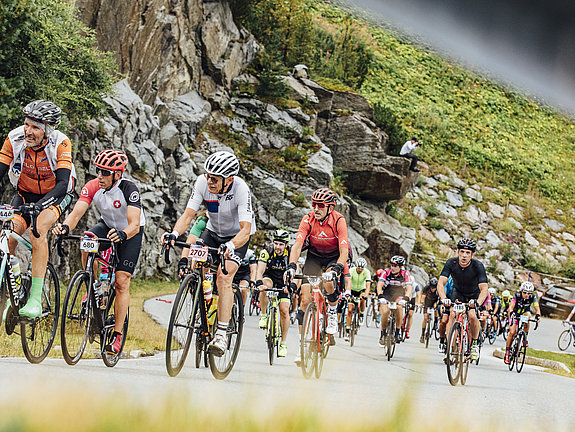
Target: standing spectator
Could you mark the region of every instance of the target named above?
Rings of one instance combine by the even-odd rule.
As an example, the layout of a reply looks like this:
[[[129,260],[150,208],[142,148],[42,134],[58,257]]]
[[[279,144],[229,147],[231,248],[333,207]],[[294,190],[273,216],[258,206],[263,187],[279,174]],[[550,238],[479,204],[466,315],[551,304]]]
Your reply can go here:
[[[411,163],[409,169],[410,171],[415,172],[421,172],[417,167],[418,158],[414,153],[417,149],[419,145],[418,139],[412,136],[411,140],[406,142],[402,147],[400,151],[400,156],[402,156],[411,159]]]

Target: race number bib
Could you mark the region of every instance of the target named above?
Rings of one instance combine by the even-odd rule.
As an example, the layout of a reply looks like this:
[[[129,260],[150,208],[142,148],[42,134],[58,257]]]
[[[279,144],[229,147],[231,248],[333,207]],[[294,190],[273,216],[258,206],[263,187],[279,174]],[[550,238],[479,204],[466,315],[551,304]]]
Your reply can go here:
[[[463,304],[454,304],[453,307],[454,312],[457,313],[461,313],[465,312],[465,305]]]
[[[208,253],[209,253],[207,245],[202,247],[192,247],[189,249],[189,253],[188,258],[197,261],[203,262],[207,261]]]
[[[520,323],[527,323],[529,320],[529,316],[527,315],[521,315],[520,318]]]
[[[85,237],[81,239],[80,244],[80,250],[83,252],[93,253],[97,253],[98,252],[99,244],[97,240],[94,240],[88,237]]]
[[[0,221],[5,222],[12,220],[14,217],[14,207],[6,205],[2,205],[1,207],[0,205]]]

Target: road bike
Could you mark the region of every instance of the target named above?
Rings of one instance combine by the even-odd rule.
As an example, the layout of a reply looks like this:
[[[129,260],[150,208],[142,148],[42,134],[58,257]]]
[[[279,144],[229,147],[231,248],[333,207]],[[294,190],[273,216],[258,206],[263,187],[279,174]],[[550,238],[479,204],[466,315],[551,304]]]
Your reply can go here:
[[[99,238],[89,231],[85,231],[83,236],[71,235],[59,235],[57,242],[59,255],[64,256],[62,245],[62,240],[74,240],[80,242],[80,251],[87,253],[87,260],[84,269],[76,272],[69,283],[63,304],[61,322],[61,343],[63,356],[67,364],[74,365],[81,359],[88,343],[99,342],[102,360],[107,367],[114,367],[120,359],[126,341],[129,318],[129,308],[123,324],[120,352],[114,353],[107,352],[105,346],[112,341],[116,323],[115,316],[115,301],[116,297],[115,280],[115,273],[118,260],[116,243],[107,238]],[[107,279],[100,281],[98,275],[94,274],[95,263],[100,263],[101,268],[108,268]],[[111,253],[108,259],[104,259],[99,250],[105,250],[111,247]]]
[[[376,328],[379,323],[380,316],[379,311],[379,302],[377,296],[375,292],[371,292],[370,297],[367,301],[366,313],[365,318],[365,326],[369,328],[372,323]]]
[[[490,314],[487,318],[485,333],[485,338],[489,341],[490,345],[494,343],[499,333],[499,321],[496,315]]]
[[[437,317],[434,316],[435,310],[435,308],[431,307],[430,307],[426,309],[427,313],[428,316],[424,333],[424,338],[425,348],[428,348],[430,339],[431,338],[431,334],[434,330],[433,327],[437,322]],[[436,322],[432,323],[432,317],[434,317],[435,321]]]
[[[575,325],[571,323],[567,322],[563,322],[564,327],[566,324],[569,328],[565,330],[559,335],[558,342],[558,347],[561,351],[565,351],[568,347],[572,345],[575,347]]]
[[[339,313],[338,326],[338,334],[339,338],[344,337],[345,333],[346,325],[346,321],[348,302],[348,298],[342,293],[338,301],[338,311],[342,311]]]
[[[471,340],[469,328],[469,316],[468,318],[469,305],[465,303],[453,303],[452,308],[455,315],[455,320],[450,330],[447,342],[445,363],[447,368],[447,373],[450,384],[454,386],[460,381],[463,386],[466,381],[471,354],[470,352]]]
[[[396,324],[395,319],[397,307],[402,307],[406,303],[405,300],[401,300],[398,302],[392,302],[384,301],[383,304],[387,303],[390,310],[390,314],[388,320],[386,328],[386,335],[384,338],[384,343],[385,355],[389,362],[393,356],[395,352],[396,344],[396,339],[395,335],[396,331]]]
[[[48,261],[41,294],[41,301],[42,311],[40,317],[32,319],[20,316],[19,311],[27,302],[31,286],[31,259],[29,259],[26,271],[20,274],[20,284],[18,284],[11,265],[12,257],[9,251],[8,241],[10,237],[14,239],[28,251],[32,251],[31,243],[13,231],[12,221],[16,212],[31,215],[30,231],[36,238],[40,237],[36,227],[37,214],[30,206],[24,205],[17,209],[8,205],[1,205],[0,210],[0,221],[1,225],[0,238],[0,318],[6,311],[5,328],[7,334],[18,333],[16,329],[18,326],[23,350],[28,362],[35,364],[42,362],[48,354],[52,346],[57,330],[60,307],[60,297],[59,280],[53,265]],[[10,305],[6,306],[9,299]]]
[[[399,337],[399,341],[403,343],[406,339],[407,335],[407,328],[409,316],[409,313],[413,306],[408,302],[406,302],[404,308],[404,312],[400,329]]]
[[[354,306],[352,312],[350,328],[349,333],[349,337],[350,347],[354,346],[355,337],[357,334],[360,326],[359,313],[359,300],[352,296],[348,299],[348,306],[350,301]],[[345,315],[347,315],[347,309]]]
[[[438,304],[436,308],[435,309],[434,315],[433,322],[432,332],[436,341],[440,339],[439,327],[441,322],[442,312],[443,305],[439,301]]]
[[[527,323],[532,322],[536,323],[534,330],[537,330],[539,322],[540,321],[531,319],[527,314],[524,314],[519,317],[518,330],[512,342],[510,347],[509,362],[508,366],[510,371],[512,371],[514,366],[519,374],[522,370],[524,365],[528,343],[527,337],[529,333],[525,330]]]
[[[274,357],[278,355],[280,337],[281,337],[280,321],[279,302],[278,297],[279,293],[283,292],[283,288],[265,288],[264,290],[269,300],[266,313],[268,317],[266,328],[266,343],[268,350],[268,356],[270,365],[273,365]]]
[[[324,360],[329,350],[330,342],[329,336],[326,332],[327,320],[327,313],[325,300],[321,285],[323,279],[330,280],[331,276],[328,271],[321,276],[295,275],[294,279],[307,279],[311,286],[312,292],[312,300],[307,307],[303,319],[300,348],[301,361],[300,365],[302,369],[303,376],[309,379],[315,372],[315,377],[319,379],[321,375]]]
[[[243,333],[243,323],[244,319],[243,306],[240,290],[238,284],[232,284],[233,294],[233,302],[231,315],[226,334],[228,342],[227,348],[223,355],[219,357],[207,350],[210,341],[215,333],[218,311],[213,302],[216,301],[216,277],[219,263],[213,259],[212,254],[219,257],[222,273],[227,274],[223,252],[216,248],[206,246],[200,238],[194,245],[182,242],[175,241],[175,246],[189,249],[190,272],[186,274],[181,283],[172,306],[168,327],[166,343],[166,366],[168,374],[173,377],[177,376],[183,367],[194,338],[196,353],[196,367],[200,366],[203,358],[204,364],[208,363],[212,374],[217,379],[225,379],[233,369],[238,355]],[[166,242],[162,249],[166,263],[170,264],[169,254],[170,248]],[[212,289],[212,299],[206,299],[209,289]]]
[[[251,316],[255,314],[256,316],[260,314],[261,310],[259,298],[259,292],[258,288],[253,288],[251,289],[250,296],[250,302],[248,310],[249,310],[249,315]]]

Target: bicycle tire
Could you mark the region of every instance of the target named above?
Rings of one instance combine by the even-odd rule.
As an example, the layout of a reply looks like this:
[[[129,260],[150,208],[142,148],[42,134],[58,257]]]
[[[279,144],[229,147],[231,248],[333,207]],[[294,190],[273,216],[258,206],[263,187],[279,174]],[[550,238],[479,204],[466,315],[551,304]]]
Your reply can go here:
[[[429,346],[429,343],[431,335],[431,318],[429,317],[427,321],[425,333],[424,337],[425,341],[425,346],[426,350]]]
[[[446,361],[448,380],[452,386],[457,386],[461,372],[462,356],[462,336],[461,325],[459,322],[455,322],[450,330],[447,341],[446,352]]]
[[[470,347],[470,342],[469,333],[466,331],[462,331],[462,342],[461,357],[460,355],[461,361],[461,366],[460,381],[461,385],[465,385],[468,374],[470,360],[468,354]],[[477,361],[479,361],[479,356]]]
[[[359,319],[358,311],[357,310],[359,306],[356,305],[354,308],[354,311],[352,315],[352,320],[350,332],[350,347],[354,347],[355,337],[356,332],[357,334],[357,329],[359,325],[358,321]]]
[[[126,341],[129,322],[129,307],[122,327],[122,335],[120,351],[116,354],[108,353],[105,349],[106,344],[111,338],[114,332],[115,324],[115,290],[111,290],[107,306],[103,314],[104,329],[102,330],[101,345],[101,353],[104,364],[108,367],[114,367],[118,362],[121,357]]]
[[[195,329],[196,317],[199,310],[200,301],[204,299],[200,294],[198,274],[188,274],[181,283],[172,306],[166,340],[166,346],[165,363],[168,374],[172,377],[177,376],[181,370],[187,357],[191,343],[195,333]]]
[[[488,324],[487,332],[488,338],[488,340],[491,345],[494,344],[495,341],[497,336],[498,331],[497,330],[492,324]]]
[[[406,306],[403,316],[400,331],[400,342],[405,342],[406,338],[407,330],[407,325],[409,310],[408,311]]]
[[[41,317],[28,321],[21,322],[20,331],[22,346],[25,356],[30,363],[37,364],[43,361],[49,353],[54,341],[58,326],[60,307],[60,289],[57,274],[52,264],[48,262],[42,290],[41,303],[42,307]]]
[[[394,314],[390,314],[390,318],[389,318],[387,335],[386,340],[386,352],[387,360],[390,361],[394,354],[396,342],[395,339],[395,319]]]
[[[370,302],[365,313],[365,320],[364,318],[366,328],[369,328],[372,320],[374,316],[373,302]]]
[[[72,278],[68,287],[62,309],[61,324],[61,346],[63,356],[67,364],[74,365],[79,361],[82,356],[88,341],[90,327],[92,319],[92,289],[90,285],[90,273],[84,270],[79,270]],[[82,302],[84,291],[86,294],[86,300]]]
[[[526,335],[524,334],[520,334],[518,344],[518,348],[516,364],[516,369],[517,373],[521,372],[523,368],[525,360],[527,347],[527,342]]]
[[[482,348],[483,342],[484,344],[484,340],[481,330],[480,332],[477,343],[479,352],[478,355],[477,359],[475,360],[475,364],[478,365],[479,363]],[[473,364],[473,361],[472,362]]]
[[[327,321],[327,317],[325,313],[319,316],[324,321],[320,325],[320,329],[322,329],[320,336],[320,348],[319,352],[316,356],[316,358],[314,370],[315,378],[318,379],[320,378],[323,368],[324,361],[327,355],[329,348],[329,340],[331,336],[325,332]]]
[[[271,306],[269,317],[267,324],[268,325],[266,339],[267,339],[268,353],[269,364],[273,365],[274,358],[276,349],[275,345],[276,336],[275,338],[276,326],[276,308]]]
[[[517,358],[518,350],[517,339],[517,335],[516,335],[513,340],[511,346],[509,359],[509,363],[508,367],[510,371],[512,371],[515,365],[516,360]]]
[[[302,327],[300,350],[301,361],[300,365],[304,378],[308,379],[311,377],[317,361],[317,332],[316,325],[318,321],[316,320],[317,306],[313,301],[307,307],[304,316]]]
[[[434,316],[434,320],[433,329],[432,331],[434,335],[435,340],[437,341],[440,339],[439,328],[440,322],[440,318]]]
[[[558,339],[558,347],[561,351],[565,351],[571,345],[572,341],[572,334],[571,329],[565,329],[560,335]]]
[[[228,348],[221,357],[216,356],[212,353],[208,353],[208,358],[210,369],[214,378],[221,380],[225,379],[229,374],[233,368],[238,356],[243,333],[243,324],[244,320],[243,305],[241,294],[239,289],[234,289],[232,311],[229,322],[227,332]]]

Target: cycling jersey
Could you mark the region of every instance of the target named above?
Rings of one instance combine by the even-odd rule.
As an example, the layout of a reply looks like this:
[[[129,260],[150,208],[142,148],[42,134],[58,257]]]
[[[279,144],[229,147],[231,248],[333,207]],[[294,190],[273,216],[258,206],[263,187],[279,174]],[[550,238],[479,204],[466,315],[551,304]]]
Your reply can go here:
[[[404,287],[411,284],[413,282],[409,271],[404,269],[400,270],[400,272],[395,275],[392,273],[391,268],[387,268],[378,280],[384,283],[384,287],[391,286],[399,286]]]
[[[20,126],[9,133],[0,151],[0,163],[10,166],[8,172],[10,183],[20,191],[40,195],[45,195],[55,187],[56,181],[55,171],[63,168],[71,171],[67,186],[63,192],[72,192],[76,177],[75,169],[72,163],[71,144],[67,136],[56,130],[51,134],[46,145],[38,150],[28,148],[25,141],[24,126]]]
[[[510,306],[512,297],[510,297],[506,300],[505,298],[501,297],[501,306],[500,310],[503,312],[506,312]]]
[[[256,229],[255,216],[252,207],[250,190],[246,182],[239,177],[235,177],[227,192],[220,194],[213,194],[209,192],[205,173],[197,178],[190,198],[188,202],[187,207],[197,211],[203,203],[207,207],[208,219],[207,229],[215,233],[220,237],[234,237],[240,230],[240,222],[251,222],[251,234],[255,233]]]
[[[340,247],[349,249],[349,244],[347,226],[345,219],[339,212],[334,210],[322,221],[317,220],[313,212],[310,212],[302,218],[295,240],[304,243],[304,249],[308,247],[310,252],[317,256],[334,255],[339,254]]]
[[[351,291],[358,292],[364,292],[366,288],[367,281],[371,281],[371,274],[369,270],[365,268],[363,270],[360,274],[359,272],[358,274],[357,267],[355,267],[350,270],[351,282]]]
[[[283,275],[287,268],[287,265],[289,261],[290,247],[286,246],[282,255],[276,255],[273,247],[269,249],[261,249],[258,260],[260,262],[266,263],[266,268],[263,275],[264,277],[268,277],[274,281],[281,281],[283,285]]]
[[[452,276],[449,276],[448,280],[445,285],[445,291],[447,298],[451,298],[451,296],[453,289],[453,280]]]
[[[497,304],[500,304],[499,310],[500,308],[501,310],[501,303],[500,298],[497,296],[495,295],[491,297],[491,301],[492,309],[495,310]]]
[[[97,179],[90,180],[83,188],[79,200],[90,204],[94,202],[100,213],[103,221],[109,228],[113,228],[117,230],[123,230],[128,226],[127,207],[132,206],[140,209],[140,226],[145,226],[145,218],[140,199],[140,194],[135,184],[129,180],[122,178],[111,187],[110,190],[101,189]]]
[[[425,296],[424,304],[425,308],[433,307],[435,304],[439,299],[439,294],[435,286],[433,289],[431,285],[427,285],[423,288],[422,292],[423,296]]]
[[[453,290],[458,293],[466,297],[473,298],[478,298],[480,292],[479,288],[479,284],[488,282],[484,266],[479,260],[472,259],[470,264],[467,267],[463,268],[459,265],[459,259],[456,257],[447,260],[441,273],[441,276],[447,277],[452,276],[454,286]],[[453,292],[451,296],[455,295]]]
[[[529,312],[532,305],[538,306],[538,301],[537,297],[534,293],[530,293],[527,299],[523,298],[521,291],[518,291],[513,297],[512,302],[515,301],[514,307],[512,313],[516,315],[521,315]]]
[[[418,283],[414,281],[412,284],[411,300],[415,300],[417,296],[417,293],[421,291],[421,288]]]

